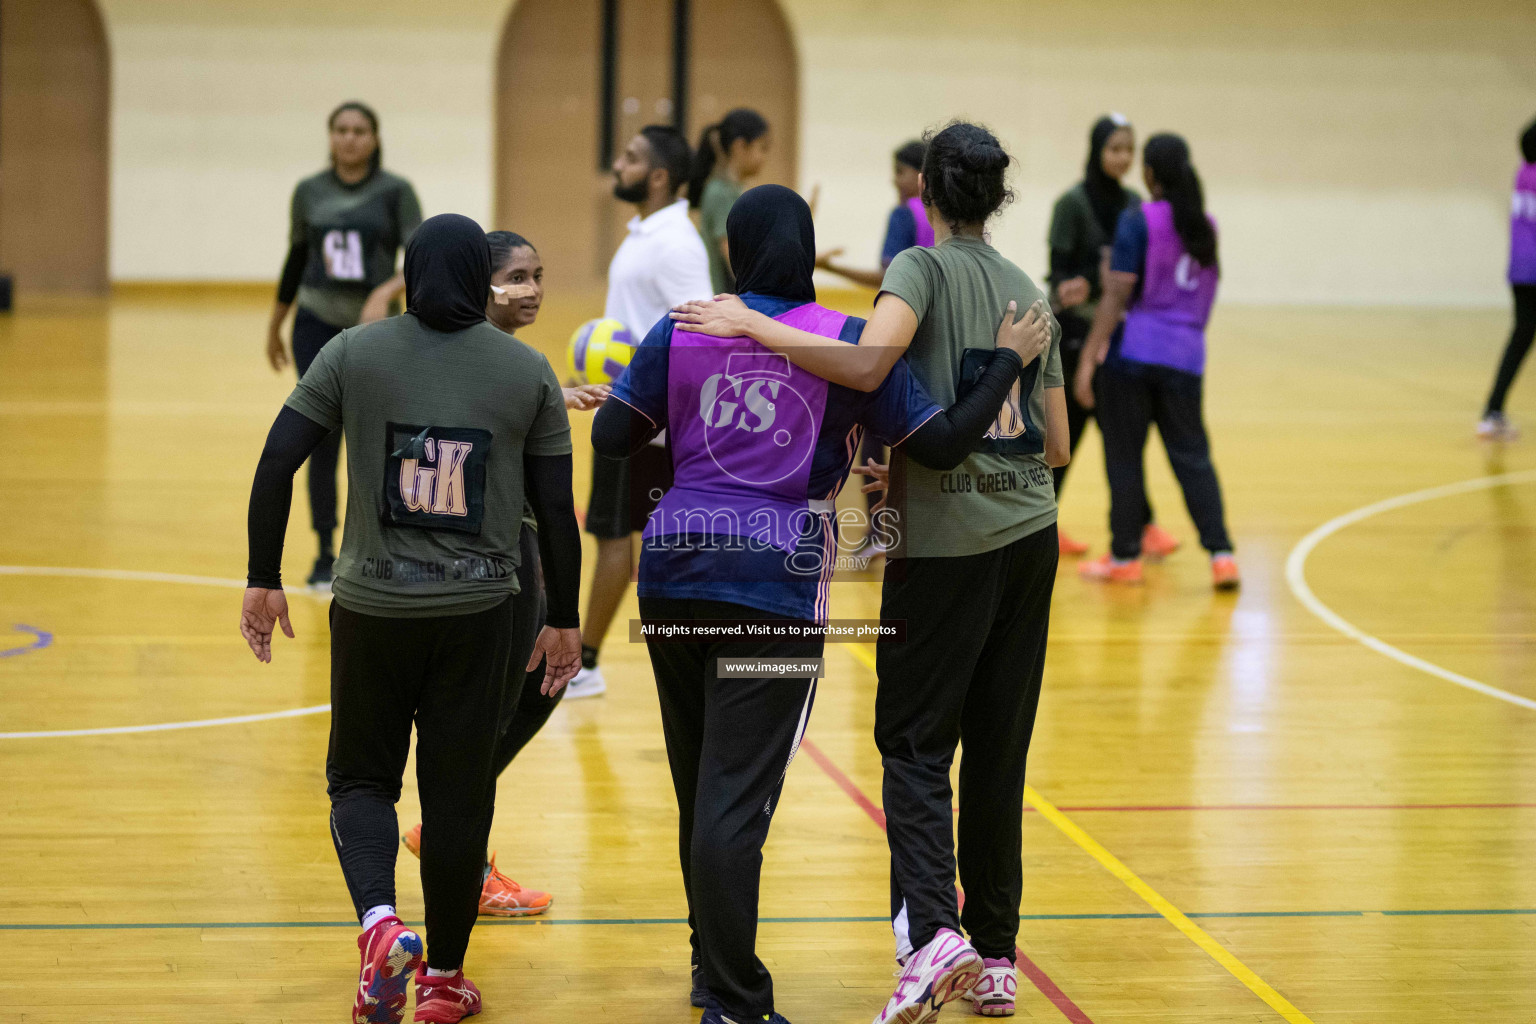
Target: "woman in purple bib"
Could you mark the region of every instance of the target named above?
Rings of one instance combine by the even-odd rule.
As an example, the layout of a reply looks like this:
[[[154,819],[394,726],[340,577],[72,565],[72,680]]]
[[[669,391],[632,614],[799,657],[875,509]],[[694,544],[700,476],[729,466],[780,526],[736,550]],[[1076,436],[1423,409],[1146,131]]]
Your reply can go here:
[[[1175,134],[1151,136],[1143,149],[1144,178],[1153,200],[1127,209],[1119,218],[1105,288],[1075,375],[1074,389],[1079,402],[1095,410],[1103,439],[1111,496],[1111,552],[1078,568],[1086,579],[1137,584],[1142,578],[1142,532],[1147,520],[1143,458],[1149,427],[1156,424],[1204,547],[1210,552],[1214,585],[1221,590],[1237,589],[1240,578],[1226,526],[1222,498],[1202,414],[1205,331],[1220,279],[1216,225],[1204,208],[1203,191],[1185,141]]]
[[[808,723],[815,692],[837,547],[835,503],[866,430],[924,466],[954,470],[994,423],[1026,363],[1034,361],[1050,340],[1050,320],[1042,315],[1009,346],[984,353],[976,384],[945,411],[931,399],[905,363],[897,363],[872,391],[833,385],[746,336],[716,337],[674,329],[670,318],[654,325],[593,422],[592,443],[598,454],[624,459],[664,427],[669,433],[675,483],[661,498],[643,533],[638,589],[641,619],[657,685],[667,752],[679,808],[679,845],[694,951],[694,1004],[707,1008],[700,1024],[757,1021],[778,1024],[771,977],[755,951],[761,852],[788,767]],[[815,248],[810,209],[793,190],[766,184],[743,194],[730,209],[725,230],[733,273],[745,307],[839,348],[856,348],[866,323],[817,305],[812,279]]]
[[[1494,440],[1513,440],[1519,433],[1504,415],[1504,406],[1507,393],[1536,337],[1536,120],[1521,135],[1521,148],[1524,162],[1516,177],[1511,208],[1511,235],[1508,279],[1512,289],[1515,309],[1514,324],[1478,429],[1479,436]]]

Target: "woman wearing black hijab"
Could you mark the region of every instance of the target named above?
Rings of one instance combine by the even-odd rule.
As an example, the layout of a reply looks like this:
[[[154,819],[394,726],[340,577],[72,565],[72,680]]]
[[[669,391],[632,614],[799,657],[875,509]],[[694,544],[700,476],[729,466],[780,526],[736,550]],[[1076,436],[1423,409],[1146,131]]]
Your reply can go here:
[[[509,607],[517,586],[518,537],[525,497],[537,517],[549,608],[528,668],[547,658],[544,691],[557,692],[579,669],[580,540],[572,501],[570,439],[560,384],[546,358],[484,320],[492,270],[484,231],[471,219],[445,214],[422,223],[406,249],[407,313],[343,331],[322,349],[274,422],[256,471],[249,509],[250,562],[240,630],[260,661],[269,662],[274,624],[292,638],[280,570],[293,473],[327,433],[342,426],[348,448],[348,506],[331,607],[332,721],[326,771],[331,807],[329,828],[361,925],[361,966],[352,1019],[393,1024],[401,1021],[414,972],[418,1021],[454,1022],[481,1009],[479,993],[461,970],[478,907],[484,854],[494,804],[494,753],[512,625]],[[421,865],[427,943],[395,914],[396,813],[414,722],[424,836]]]
[[[1084,178],[1056,200],[1049,231],[1051,303],[1062,328],[1061,354],[1064,376],[1071,381],[1102,290],[1100,276],[1120,215],[1126,207],[1141,202],[1138,193],[1119,184],[1134,162],[1135,138],[1132,124],[1122,115],[1113,113],[1100,117],[1092,126]],[[1066,394],[1070,448],[1074,452],[1093,410],[1078,403],[1069,386]],[[1178,548],[1178,542],[1149,519],[1143,540],[1143,551],[1160,558]],[[1062,555],[1082,555],[1089,547],[1060,531],[1059,544]],[[1053,470],[1058,500],[1069,465]]]
[[[1031,315],[1014,348],[1000,348],[949,411],[934,404],[902,362],[870,393],[833,385],[747,338],[720,338],[674,330],[670,317],[654,325],[593,422],[593,448],[608,457],[625,458],[665,427],[674,459],[674,485],[660,501],[643,537],[638,590],[680,814],[680,853],[693,933],[698,1004],[708,1006],[702,1022],[782,1020],[773,1010],[772,978],[754,951],[762,848],[783,781],[810,715],[836,554],[835,503],[866,428],[928,466],[954,469],[981,440],[1025,364],[1036,357],[1050,339],[1049,317]],[[741,195],[726,220],[731,262],[741,299],[752,310],[825,338],[828,345],[858,343],[865,322],[818,306],[812,283],[816,245],[809,207],[792,190],[766,184]],[[805,668],[720,677],[726,659],[796,659]],[[696,632],[702,622],[729,624],[734,632],[712,638]],[[655,631],[670,624],[689,632],[666,640]]]

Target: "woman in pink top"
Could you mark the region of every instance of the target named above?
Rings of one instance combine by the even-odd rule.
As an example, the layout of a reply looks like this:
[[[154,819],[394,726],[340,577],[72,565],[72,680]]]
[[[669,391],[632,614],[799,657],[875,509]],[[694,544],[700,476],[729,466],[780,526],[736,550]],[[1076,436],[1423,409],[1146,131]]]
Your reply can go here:
[[[1497,440],[1513,440],[1518,433],[1505,417],[1504,406],[1507,393],[1536,337],[1536,120],[1525,129],[1520,140],[1524,162],[1517,174],[1511,206],[1511,236],[1508,278],[1513,292],[1515,312],[1514,324],[1478,429],[1479,436]]]

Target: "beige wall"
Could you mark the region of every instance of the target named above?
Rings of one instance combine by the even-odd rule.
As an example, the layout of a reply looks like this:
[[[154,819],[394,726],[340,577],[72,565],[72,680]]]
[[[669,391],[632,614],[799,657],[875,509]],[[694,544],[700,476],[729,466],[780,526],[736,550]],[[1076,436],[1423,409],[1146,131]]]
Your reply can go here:
[[[801,78],[800,179],[820,185],[819,238],[873,259],[890,201],[888,154],[903,139],[958,113],[990,122],[1020,159],[1017,202],[996,224],[994,241],[1031,272],[1043,270],[1045,225],[1053,197],[1081,173],[1087,126],[1104,109],[1126,112],[1143,132],[1174,128],[1188,136],[1224,232],[1225,298],[1233,301],[1474,304],[1502,303],[1507,200],[1519,128],[1536,113],[1536,4],[1506,0],[1304,1],[1281,6],[1210,0],[949,0],[781,0],[796,34]],[[274,277],[283,251],[287,197],[295,179],[323,165],[323,116],[338,100],[361,96],[381,111],[388,164],[415,181],[428,213],[452,209],[484,220],[491,212],[494,60],[508,0],[101,0],[112,53],[112,275],[118,279],[249,279]]]

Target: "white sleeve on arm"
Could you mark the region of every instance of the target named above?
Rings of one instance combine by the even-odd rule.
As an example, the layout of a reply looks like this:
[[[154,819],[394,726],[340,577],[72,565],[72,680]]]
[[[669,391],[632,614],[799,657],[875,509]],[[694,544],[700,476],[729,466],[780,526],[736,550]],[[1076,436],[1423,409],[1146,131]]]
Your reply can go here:
[[[668,248],[657,270],[657,283],[668,309],[683,302],[712,297],[714,292],[709,272],[708,259],[701,240],[695,234],[694,238],[682,240]]]

